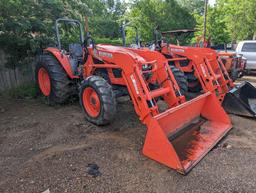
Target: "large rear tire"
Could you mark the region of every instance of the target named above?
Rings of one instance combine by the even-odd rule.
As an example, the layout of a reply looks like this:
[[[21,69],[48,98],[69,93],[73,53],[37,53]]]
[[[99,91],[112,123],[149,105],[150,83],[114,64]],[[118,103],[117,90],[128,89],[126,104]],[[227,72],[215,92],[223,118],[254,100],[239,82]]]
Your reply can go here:
[[[68,76],[65,71],[57,60],[54,56],[47,54],[43,54],[45,55],[41,55],[35,69],[35,79],[39,90],[42,95],[45,96],[49,105],[62,104],[66,102],[70,97],[70,96],[74,95],[76,89],[74,84],[73,82]]]
[[[172,72],[176,80],[176,81],[180,88],[181,94],[184,95],[188,92],[188,82],[186,77],[184,73],[180,70],[174,66],[170,66]]]
[[[116,100],[115,95],[111,86],[104,78],[97,76],[90,76],[82,82],[79,95],[80,99],[80,103],[82,107],[85,114],[85,116],[88,121],[97,125],[104,125],[108,124],[112,122],[115,116],[116,112]]]

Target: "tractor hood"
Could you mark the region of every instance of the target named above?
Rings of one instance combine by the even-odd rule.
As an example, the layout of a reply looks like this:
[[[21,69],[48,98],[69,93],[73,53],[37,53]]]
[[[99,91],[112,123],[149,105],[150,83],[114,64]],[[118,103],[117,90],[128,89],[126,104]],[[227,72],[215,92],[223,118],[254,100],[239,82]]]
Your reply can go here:
[[[135,60],[142,64],[146,62],[146,60],[138,54],[124,47],[108,45],[104,44],[97,44],[96,49],[96,51],[99,57],[104,56],[109,56],[110,59],[113,53],[120,53],[125,54],[130,56]]]
[[[167,44],[163,44],[162,47],[163,50],[167,50],[165,52],[169,53],[167,52],[173,53],[177,55],[184,56],[188,57],[190,59],[195,58],[199,58],[203,56],[209,58],[217,58],[217,54],[216,51],[209,48],[190,47],[188,46],[179,46],[171,44],[170,43],[167,47]]]
[[[171,44],[169,45],[169,49],[171,49],[175,52],[184,52],[188,51],[190,52],[192,51],[205,53],[210,54],[216,55],[216,51],[212,49],[208,48],[193,47],[187,46],[179,46]]]

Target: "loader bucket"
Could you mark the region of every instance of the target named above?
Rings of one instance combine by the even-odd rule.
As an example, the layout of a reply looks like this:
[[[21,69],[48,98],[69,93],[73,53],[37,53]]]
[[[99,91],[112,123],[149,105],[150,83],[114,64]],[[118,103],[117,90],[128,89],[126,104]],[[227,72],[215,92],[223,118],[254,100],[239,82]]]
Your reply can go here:
[[[256,117],[256,88],[248,82],[243,82],[238,86],[234,88],[228,93],[226,95],[223,102],[223,106],[226,111],[227,112],[233,114],[250,117]]]
[[[174,169],[183,174],[187,174],[225,135],[232,127],[230,120],[226,113],[219,103],[217,97],[209,92],[207,93],[176,107],[170,109],[152,118],[149,118],[147,125],[148,129],[143,150],[143,154],[154,160]]]

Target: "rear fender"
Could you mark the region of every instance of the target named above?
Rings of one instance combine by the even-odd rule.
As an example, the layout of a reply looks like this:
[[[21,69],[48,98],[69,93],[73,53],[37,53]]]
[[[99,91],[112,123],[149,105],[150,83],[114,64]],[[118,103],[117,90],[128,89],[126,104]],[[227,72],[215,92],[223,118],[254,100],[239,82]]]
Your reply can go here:
[[[60,64],[63,68],[67,74],[69,78],[74,79],[76,79],[80,77],[75,75],[74,75],[72,70],[71,65],[69,61],[68,56],[62,53],[61,52],[59,49],[55,48],[48,48],[43,51],[51,53],[57,60],[58,60]]]

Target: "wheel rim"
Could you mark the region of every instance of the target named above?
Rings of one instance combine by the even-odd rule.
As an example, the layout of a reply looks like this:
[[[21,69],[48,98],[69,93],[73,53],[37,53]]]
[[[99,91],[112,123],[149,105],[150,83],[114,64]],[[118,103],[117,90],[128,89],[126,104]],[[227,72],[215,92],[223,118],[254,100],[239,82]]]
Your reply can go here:
[[[43,94],[43,95],[48,96],[50,95],[51,88],[51,84],[49,75],[45,68],[40,68],[38,72],[38,80],[40,89]]]
[[[88,87],[84,89],[83,94],[83,104],[84,108],[88,114],[90,116],[95,118],[95,117],[99,116],[101,107],[100,100],[98,95],[94,89],[90,87]]]

